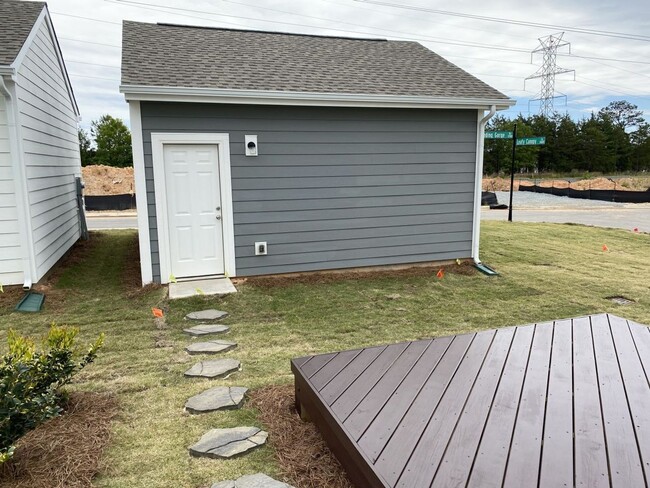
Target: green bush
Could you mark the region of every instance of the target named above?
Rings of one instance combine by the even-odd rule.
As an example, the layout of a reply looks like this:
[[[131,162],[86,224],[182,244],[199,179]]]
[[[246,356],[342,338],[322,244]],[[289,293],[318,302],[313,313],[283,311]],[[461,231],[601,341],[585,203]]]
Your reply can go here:
[[[78,329],[52,325],[39,351],[33,341],[10,330],[8,336],[8,352],[0,360],[0,465],[13,455],[13,444],[23,435],[41,423],[60,414],[65,399],[61,387],[69,382],[73,375],[95,359],[97,353],[103,343],[103,334],[84,351],[75,345]]]

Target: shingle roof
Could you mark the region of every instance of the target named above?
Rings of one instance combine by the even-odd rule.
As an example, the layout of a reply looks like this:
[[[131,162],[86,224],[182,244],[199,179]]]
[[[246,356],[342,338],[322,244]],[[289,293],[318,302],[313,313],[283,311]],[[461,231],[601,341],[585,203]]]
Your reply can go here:
[[[243,90],[413,96],[473,99],[507,99],[508,97],[416,42],[361,39],[184,26],[164,24],[150,24],[125,21],[123,25],[122,85]]]
[[[15,0],[0,0],[0,65],[9,65],[13,62],[30,33],[35,22],[46,4],[43,2],[27,2]]]

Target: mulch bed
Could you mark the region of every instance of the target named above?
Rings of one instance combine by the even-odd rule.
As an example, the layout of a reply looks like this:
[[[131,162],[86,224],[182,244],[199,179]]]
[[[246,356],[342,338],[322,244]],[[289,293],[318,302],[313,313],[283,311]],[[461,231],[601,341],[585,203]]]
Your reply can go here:
[[[450,273],[468,276],[474,275],[478,272],[471,261],[464,261],[459,264],[454,264],[417,266],[401,269],[380,269],[363,271],[315,272],[293,275],[279,275],[244,278],[239,281],[252,286],[262,288],[268,288],[292,286],[298,284],[307,284],[307,285],[332,283],[346,281],[369,280],[391,278],[428,277],[435,280],[438,272],[443,269],[445,273]]]
[[[117,400],[113,395],[96,393],[71,393],[64,414],[41,425],[21,438],[17,444],[15,453],[12,459],[0,467],[0,488],[88,488],[92,486],[92,479],[101,469],[101,457],[110,437],[110,425],[118,410]]]
[[[325,443],[314,424],[302,421],[295,408],[294,389],[293,384],[260,388],[250,393],[250,404],[260,411],[259,418],[270,434],[268,442],[274,450],[284,481],[298,488],[353,488],[342,468]]]

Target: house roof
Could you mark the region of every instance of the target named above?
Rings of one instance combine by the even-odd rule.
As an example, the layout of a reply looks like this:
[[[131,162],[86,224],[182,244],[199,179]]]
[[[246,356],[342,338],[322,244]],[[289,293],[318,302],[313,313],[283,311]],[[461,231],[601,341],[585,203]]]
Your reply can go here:
[[[125,21],[123,25],[122,91],[128,92],[128,87],[158,87],[225,90],[248,90],[258,92],[284,92],[422,97],[448,99],[502,100],[508,105],[508,97],[445,59],[416,42],[350,38],[163,24],[153,24]]]
[[[46,4],[43,2],[29,2],[14,0],[0,0],[0,65],[11,65],[28,37],[35,23]]]

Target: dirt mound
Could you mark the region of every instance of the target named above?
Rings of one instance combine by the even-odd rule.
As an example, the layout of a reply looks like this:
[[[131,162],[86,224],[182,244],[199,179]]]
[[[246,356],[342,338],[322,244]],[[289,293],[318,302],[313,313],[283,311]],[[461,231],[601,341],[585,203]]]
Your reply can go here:
[[[495,178],[483,178],[482,183],[482,190],[485,191],[495,192],[496,191],[510,191],[510,178],[493,177]],[[518,191],[520,182],[517,178],[515,178],[514,187],[515,191]]]
[[[102,165],[90,165],[82,168],[82,175],[85,186],[84,193],[86,195],[99,196],[108,195],[131,194],[135,193],[133,167],[120,168]]]

